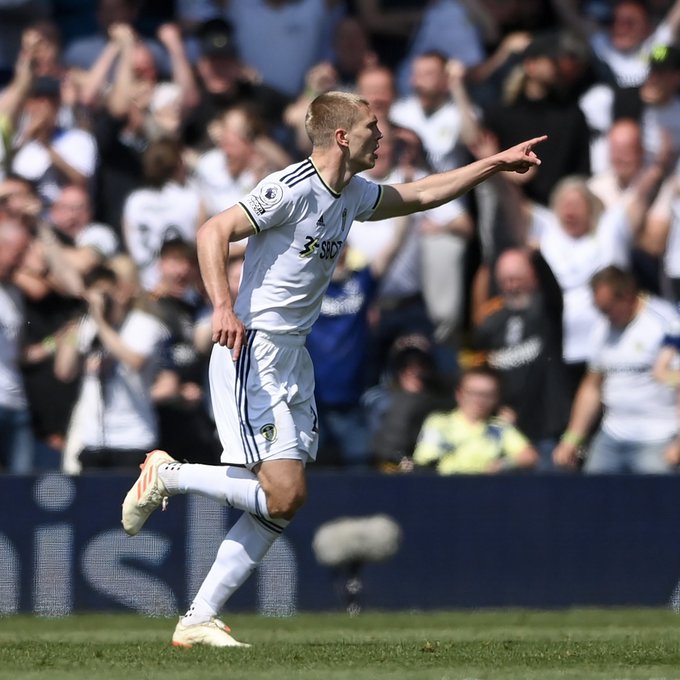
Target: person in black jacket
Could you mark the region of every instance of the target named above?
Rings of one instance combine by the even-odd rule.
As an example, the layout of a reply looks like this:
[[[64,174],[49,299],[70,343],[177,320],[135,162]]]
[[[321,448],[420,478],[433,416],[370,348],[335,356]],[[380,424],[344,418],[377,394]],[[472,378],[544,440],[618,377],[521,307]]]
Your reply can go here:
[[[537,36],[524,52],[521,64],[506,80],[503,102],[485,113],[485,126],[496,136],[500,149],[513,144],[539,131],[548,135],[540,173],[535,173],[524,186],[524,193],[530,198],[544,205],[548,204],[550,192],[560,178],[572,174],[588,176],[590,171],[589,129],[584,115],[573,96],[563,84],[558,65],[559,49],[558,36],[549,34]]]
[[[486,314],[475,329],[472,341],[473,348],[482,352],[488,364],[499,372],[501,379],[501,402],[514,411],[516,426],[528,437],[539,452],[538,470],[549,470],[553,468],[551,453],[566,423],[573,395],[570,389],[566,368],[562,358],[562,295],[560,287],[540,252],[517,248],[504,250],[495,263],[494,274],[500,294],[486,302]]]

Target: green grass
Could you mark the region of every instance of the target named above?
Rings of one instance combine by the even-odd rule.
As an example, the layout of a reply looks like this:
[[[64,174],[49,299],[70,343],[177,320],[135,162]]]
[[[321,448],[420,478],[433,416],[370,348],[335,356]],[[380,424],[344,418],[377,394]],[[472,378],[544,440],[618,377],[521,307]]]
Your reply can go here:
[[[303,614],[286,620],[234,614],[227,619],[239,639],[253,643],[252,649],[175,649],[168,644],[175,620],[145,618],[132,615],[80,615],[59,619],[41,619],[23,616],[0,618],[0,679],[5,680],[47,679],[52,680],[116,679],[135,680],[152,679],[288,680],[380,680],[387,678],[410,680],[493,680],[616,679],[680,680],[680,617],[668,610],[572,610],[553,612],[515,611],[411,613],[367,613],[353,619],[341,614]]]

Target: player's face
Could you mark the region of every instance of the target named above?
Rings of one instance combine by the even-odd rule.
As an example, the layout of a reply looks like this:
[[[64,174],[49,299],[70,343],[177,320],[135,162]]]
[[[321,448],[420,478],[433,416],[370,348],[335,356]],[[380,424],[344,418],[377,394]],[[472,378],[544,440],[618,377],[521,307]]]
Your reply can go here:
[[[379,146],[379,141],[382,137],[376,117],[368,107],[364,107],[361,114],[353,126],[347,132],[350,154],[350,163],[354,172],[359,172],[374,167]]]

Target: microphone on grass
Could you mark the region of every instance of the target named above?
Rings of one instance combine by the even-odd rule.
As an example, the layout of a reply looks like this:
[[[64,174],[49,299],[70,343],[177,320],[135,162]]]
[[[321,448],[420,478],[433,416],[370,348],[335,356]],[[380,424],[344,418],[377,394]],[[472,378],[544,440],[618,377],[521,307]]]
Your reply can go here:
[[[314,536],[312,546],[318,562],[333,569],[336,577],[336,587],[348,613],[352,616],[359,614],[361,610],[361,601],[360,597],[363,587],[361,572],[366,563],[383,561],[389,559],[398,551],[402,538],[402,530],[398,523],[388,515],[380,514],[371,516],[353,518],[343,517],[325,523],[318,528]]]

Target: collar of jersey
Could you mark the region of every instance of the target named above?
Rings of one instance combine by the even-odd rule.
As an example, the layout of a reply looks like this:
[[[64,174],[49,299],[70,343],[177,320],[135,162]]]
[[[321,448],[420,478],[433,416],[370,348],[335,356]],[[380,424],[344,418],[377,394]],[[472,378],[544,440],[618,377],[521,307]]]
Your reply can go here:
[[[334,198],[340,198],[341,194],[332,189],[325,181],[322,176],[311,157],[308,158],[313,167],[321,182],[324,186]]]

